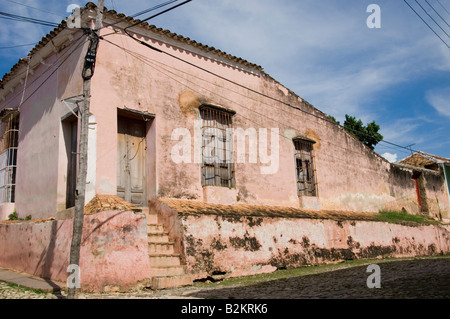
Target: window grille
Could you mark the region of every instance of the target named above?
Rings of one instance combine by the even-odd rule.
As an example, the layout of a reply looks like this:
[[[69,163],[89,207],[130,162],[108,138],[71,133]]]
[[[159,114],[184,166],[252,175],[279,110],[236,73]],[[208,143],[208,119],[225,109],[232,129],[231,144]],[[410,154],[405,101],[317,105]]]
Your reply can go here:
[[[7,203],[15,203],[15,185],[16,179],[17,157],[19,130],[19,116],[13,114],[8,116],[7,120],[1,123],[3,134],[2,141],[1,139],[2,152],[0,155],[0,204]]]
[[[314,142],[301,139],[296,139],[298,140],[294,140],[296,168],[297,186],[299,196],[317,196],[314,162],[313,157],[313,144]]]
[[[212,107],[204,107],[200,108],[202,140],[202,165],[201,169],[202,175],[202,186],[209,186],[234,187],[234,167],[232,130],[232,114]]]

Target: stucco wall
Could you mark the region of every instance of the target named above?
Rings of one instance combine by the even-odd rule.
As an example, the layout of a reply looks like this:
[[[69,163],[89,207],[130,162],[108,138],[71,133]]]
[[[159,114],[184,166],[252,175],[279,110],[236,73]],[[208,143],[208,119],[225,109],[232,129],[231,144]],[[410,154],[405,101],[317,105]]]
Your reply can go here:
[[[131,212],[106,211],[93,215],[85,216],[80,257],[81,284],[84,291],[101,291],[108,286],[118,287],[123,290],[127,289],[140,281],[150,277],[146,220],[144,215]],[[11,223],[0,223],[0,267],[21,271],[48,279],[65,283],[68,275],[69,257],[73,223],[72,219],[54,221]]]
[[[227,204],[239,203],[261,205],[298,207],[302,208],[375,212],[384,209],[407,210],[411,213],[419,213],[416,192],[411,170],[397,174],[399,170],[351,136],[342,128],[329,121],[318,119],[325,115],[267,75],[256,70],[252,72],[233,67],[217,61],[219,57],[161,34],[149,32],[153,39],[137,34],[138,38],[173,55],[230,80],[225,80],[137,43],[118,30],[99,45],[98,60],[93,85],[92,110],[98,122],[98,154],[104,154],[97,158],[97,193],[116,194],[117,109],[129,109],[156,114],[146,139],[154,147],[147,154],[151,161],[152,170],[148,198],[163,197],[198,200]],[[261,168],[266,166],[258,156],[258,163],[236,163],[235,189],[202,187],[200,164],[194,162],[197,149],[194,142],[199,116],[198,107],[202,104],[214,104],[234,111],[233,128],[250,129],[278,129],[280,156],[277,170],[272,174],[261,174]],[[298,197],[296,185],[293,137],[302,136],[316,141],[314,147],[318,194],[318,198]],[[428,195],[433,216],[441,214],[445,219],[448,215],[449,207],[442,178],[426,175],[425,179],[430,180]],[[171,151],[181,140],[172,140],[172,132],[178,128],[188,129],[191,135],[191,163],[175,164],[171,157]],[[266,98],[231,82],[240,84],[267,95],[283,103]],[[268,155],[272,151],[269,132]],[[111,30],[106,28],[102,31],[109,34]],[[247,157],[250,148],[246,143]]]
[[[318,210],[322,209],[375,212],[381,209],[406,209],[412,213],[420,212],[411,171],[396,168],[355,139],[342,128],[329,121],[323,120],[326,116],[256,67],[245,66],[235,60],[178,40],[171,34],[148,31],[152,38],[137,34],[138,38],[179,58],[205,69],[210,73],[139,44],[118,29],[114,33],[112,27],[105,27],[101,32],[108,35],[99,45],[95,74],[92,80],[91,105],[91,126],[89,141],[89,155],[88,198],[97,194],[114,196],[117,192],[117,109],[128,109],[154,114],[156,119],[147,122],[146,151],[147,199],[161,197],[200,200],[211,203],[284,206]],[[67,43],[67,47],[57,53],[53,52],[30,75],[26,92],[34,94],[21,106],[16,196],[16,209],[21,218],[30,215],[34,218],[50,217],[66,207],[68,144],[61,118],[70,112],[60,100],[83,93],[81,73],[85,49],[83,44],[69,56],[62,66],[51,64],[65,59],[65,55],[77,46],[78,33]],[[272,154],[271,129],[279,130],[274,135],[279,141],[279,156],[273,172],[267,175],[261,172],[270,165],[263,163],[258,152],[257,163],[250,163],[248,158],[250,147],[248,139],[246,145],[246,163],[235,163],[235,189],[205,187],[201,185],[201,165],[197,162],[199,146],[194,144],[194,137],[199,128],[199,106],[203,104],[217,105],[236,112],[233,121],[233,129],[265,129],[269,130],[267,154]],[[299,136],[313,139],[318,197],[297,197],[293,139]],[[432,216],[449,217],[449,203],[442,176],[425,174],[429,210]],[[191,135],[191,162],[176,164],[170,154],[180,140],[172,140],[172,133],[179,128],[188,129]],[[0,107],[19,105],[23,85],[18,85],[13,93],[6,95],[6,103],[0,102]],[[256,93],[252,89],[272,98],[268,98]],[[263,137],[258,133],[258,142]]]
[[[51,40],[58,46],[57,52],[47,49],[42,49],[32,58],[25,89],[23,80],[10,92],[5,92],[5,101],[0,101],[0,109],[7,108],[19,108],[20,113],[19,134],[15,196],[17,213],[22,219],[29,215],[36,219],[54,216],[57,211],[66,208],[67,159],[62,123],[62,117],[71,112],[62,100],[82,93],[82,87],[81,68],[85,44],[83,38],[82,32],[72,34],[70,40],[67,35],[73,31],[64,31]],[[22,78],[28,73],[26,65],[20,70]],[[68,104],[72,108],[76,108],[76,104]],[[23,93],[24,99],[21,105]]]
[[[232,217],[208,215],[184,215],[180,217],[184,234],[184,252],[188,269],[197,280],[219,273],[231,277],[269,272],[282,268],[287,268],[364,258],[409,257],[431,255],[450,252],[450,233],[444,228],[433,226],[421,226],[415,227],[379,222],[357,221],[339,221],[329,220],[240,217]]]

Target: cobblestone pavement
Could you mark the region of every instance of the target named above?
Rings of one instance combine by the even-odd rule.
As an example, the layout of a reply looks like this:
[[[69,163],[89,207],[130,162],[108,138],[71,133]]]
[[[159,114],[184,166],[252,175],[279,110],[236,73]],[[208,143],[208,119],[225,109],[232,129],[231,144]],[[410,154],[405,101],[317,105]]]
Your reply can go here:
[[[431,259],[405,260],[379,263],[381,271],[381,288],[368,289],[367,284],[367,278],[372,274],[367,272],[367,266],[359,266],[312,275],[275,280],[249,286],[222,287],[218,285],[211,284],[211,288],[202,288],[195,286],[157,291],[139,291],[132,293],[93,294],[83,293],[79,295],[79,299],[173,299],[196,298],[231,299],[327,299],[377,299],[390,298],[407,299],[411,298],[430,299],[450,299],[450,258],[435,258]],[[53,299],[64,298],[64,294],[38,293],[28,290],[11,286],[0,281],[0,299]]]

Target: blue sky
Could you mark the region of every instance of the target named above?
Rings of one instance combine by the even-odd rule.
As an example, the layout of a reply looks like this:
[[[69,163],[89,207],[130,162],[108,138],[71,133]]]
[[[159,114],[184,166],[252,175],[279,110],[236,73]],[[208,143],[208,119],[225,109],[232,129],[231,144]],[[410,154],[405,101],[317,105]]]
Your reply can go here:
[[[388,142],[404,146],[413,144],[412,149],[450,158],[450,50],[402,0],[194,0],[184,6],[154,19],[150,23],[260,65],[274,78],[322,111],[333,116],[343,123],[346,114],[361,118],[365,124],[374,121],[381,126],[380,132]],[[43,0],[0,0],[0,11],[36,18],[59,23],[68,15],[67,9],[70,4],[85,6],[85,1]],[[1,19],[0,48],[38,42],[51,28]],[[166,0],[105,0],[106,8],[130,15],[164,2]],[[432,5],[445,21],[450,24],[450,0],[417,0],[441,26],[446,33],[450,35],[450,28],[433,12],[428,3]],[[0,76],[9,71],[20,57],[25,57],[32,46],[0,50]],[[410,151],[380,142],[375,151],[391,160],[399,160],[409,155]],[[381,28],[367,28],[367,18],[371,15],[366,11],[369,4],[377,4],[381,10]],[[422,10],[414,0],[407,1],[441,37],[450,47],[450,39]],[[152,14],[138,17],[143,19]]]

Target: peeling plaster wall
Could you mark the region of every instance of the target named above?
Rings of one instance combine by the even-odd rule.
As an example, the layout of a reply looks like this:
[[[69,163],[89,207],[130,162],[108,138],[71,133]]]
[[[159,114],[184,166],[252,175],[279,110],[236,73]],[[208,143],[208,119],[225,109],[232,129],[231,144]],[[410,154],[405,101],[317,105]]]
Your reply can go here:
[[[0,109],[7,108],[16,108],[20,105],[19,142],[18,149],[15,197],[16,203],[15,207],[20,218],[24,218],[29,215],[36,219],[54,216],[56,212],[66,208],[67,158],[63,130],[61,122],[63,116],[71,112],[62,100],[82,93],[81,67],[84,56],[84,45],[79,46],[80,42],[65,40],[65,36],[61,34],[62,40],[66,47],[56,53],[52,51],[46,56],[41,61],[28,76],[27,86],[24,91],[24,81],[5,96],[6,101],[0,101]],[[81,36],[82,32],[74,34],[74,38]],[[32,62],[39,61],[39,53]],[[22,93],[26,93],[21,106]],[[75,109],[77,105],[69,105]]]
[[[116,181],[117,109],[129,108],[138,111],[155,114],[151,139],[155,144],[155,149],[148,155],[154,158],[156,177],[149,188],[154,189],[148,198],[159,197],[198,200],[210,203],[284,206],[317,210],[321,209],[374,212],[384,209],[407,210],[411,213],[419,213],[416,193],[411,170],[401,172],[334,123],[320,119],[328,117],[266,74],[258,71],[252,73],[209,59],[212,53],[198,51],[193,47],[162,35],[155,35],[154,39],[139,35],[139,39],[191,63],[222,76],[223,79],[141,45],[119,31],[108,36],[108,40],[114,43],[100,42],[96,75],[93,79],[92,111],[98,121],[98,154],[105,154],[97,158],[97,194],[115,194]],[[271,154],[270,129],[275,128],[279,130],[279,156],[278,170],[272,174],[262,174],[261,169],[269,165],[262,163],[258,156],[258,163],[250,163],[248,159],[250,144],[246,141],[246,163],[235,163],[235,189],[201,187],[201,164],[195,162],[195,156],[198,151],[193,142],[199,119],[198,107],[203,104],[217,105],[236,112],[233,118],[233,129],[269,129],[268,154]],[[296,183],[293,138],[300,136],[315,140],[314,147],[318,197],[298,197]],[[176,164],[171,157],[171,151],[181,140],[172,140],[172,134],[176,128],[188,129],[192,138],[190,153],[191,162]],[[448,216],[449,204],[444,197],[443,180],[436,178],[432,183],[436,189],[428,193],[432,215]],[[283,102],[279,103],[227,81],[223,77]],[[133,56],[122,50],[122,45],[133,52]],[[102,32],[110,34],[112,30],[105,28]],[[434,178],[427,175],[426,179]]]
[[[367,258],[406,257],[433,255],[450,252],[450,234],[447,229],[436,226],[407,226],[382,222],[354,221],[348,220],[344,221],[255,217],[231,217],[212,215],[178,215],[182,224],[185,256],[188,269],[196,279],[202,279],[217,273],[224,273],[232,277],[271,272],[277,269],[313,265],[352,259]]]
[[[144,215],[131,212],[106,211],[93,215],[85,216],[80,260],[81,283],[83,291],[101,291],[108,287],[117,287],[122,290],[126,290],[140,281],[150,277],[150,269],[148,253],[147,232],[146,220]],[[13,269],[55,281],[65,283],[68,275],[66,271],[68,266],[73,224],[73,219],[55,221],[12,223],[0,223],[0,267]]]

